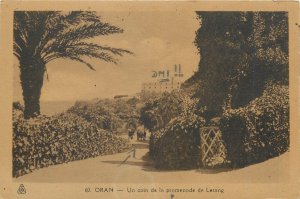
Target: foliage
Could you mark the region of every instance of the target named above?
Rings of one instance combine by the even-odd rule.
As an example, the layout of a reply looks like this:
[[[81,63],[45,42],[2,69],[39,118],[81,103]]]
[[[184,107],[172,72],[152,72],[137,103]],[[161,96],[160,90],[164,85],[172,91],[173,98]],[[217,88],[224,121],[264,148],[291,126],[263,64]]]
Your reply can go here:
[[[134,108],[136,108],[138,104],[140,101],[140,99],[134,96],[134,97],[131,98],[126,101],[127,104]]]
[[[181,92],[177,91],[174,91],[170,93],[164,93],[160,96],[156,97],[156,98],[145,103],[144,107],[141,108],[140,119],[141,123],[145,126],[145,128],[149,129],[151,132],[160,130],[166,126],[171,120],[173,118],[182,112],[190,106],[194,106],[195,102],[192,100],[185,94]]]
[[[95,12],[85,11],[74,11],[64,14],[62,12],[52,11],[16,11],[14,17],[14,54],[21,60],[28,52],[33,59],[36,56],[40,56],[46,64],[47,63],[58,58],[66,58],[81,62],[87,65],[91,69],[95,70],[90,64],[82,59],[83,56],[97,58],[108,62],[112,62],[116,63],[116,59],[111,55],[116,55],[120,56],[125,53],[130,53],[129,51],[100,45],[93,43],[88,43],[84,41],[89,38],[124,32],[121,28],[102,22],[99,17]]]
[[[170,169],[183,169],[194,168],[199,165],[200,157],[200,152],[199,145],[200,147],[199,128],[205,124],[205,120],[193,113],[192,109],[185,109],[180,115],[171,120],[163,131],[159,134],[153,134],[152,143],[152,151],[150,150],[151,154],[154,159],[155,165],[157,168]]]
[[[137,120],[138,118],[139,111],[137,107],[137,105],[139,101],[137,98],[133,97],[132,98],[126,99],[111,100],[107,100],[103,105],[107,106],[112,108],[113,113],[114,113],[121,119],[125,122],[127,123],[133,120]],[[96,104],[101,104],[101,101],[100,101]]]
[[[161,97],[161,93],[159,93],[152,91],[143,91],[139,93],[138,92],[138,97],[139,97],[141,102],[147,102],[151,100],[155,100],[154,99],[159,97],[160,95]]]
[[[148,102],[141,110],[141,121],[151,132],[149,147],[150,156],[154,159],[156,168],[169,169],[185,169],[197,166],[198,165],[199,159],[199,149],[200,141],[198,129],[205,124],[205,120],[197,115],[195,107],[196,101],[191,99],[186,93],[176,91],[162,94],[162,96]]]
[[[244,166],[253,163],[262,161],[281,154],[288,150],[289,146],[289,103],[288,86],[283,86],[269,83],[264,91],[262,96],[250,102],[247,106],[237,109],[228,109],[223,115],[220,122],[220,126],[225,144],[228,151],[228,157],[235,166]]]
[[[126,124],[126,128],[129,129],[133,130],[137,129],[137,128],[139,125],[138,120],[136,118],[132,118],[128,120]]]
[[[134,97],[127,99],[103,99],[94,101],[86,102],[76,102],[74,106],[67,110],[69,111],[67,112],[75,114],[79,116],[85,120],[92,123],[96,125],[100,128],[111,131],[118,131],[116,130],[124,127],[129,128],[136,128],[138,125],[138,115],[139,109],[138,111],[137,105],[139,102],[139,98]]]
[[[116,56],[121,56],[125,54],[132,54],[127,50],[100,45],[96,43],[89,43],[88,39],[98,36],[102,36],[124,32],[121,28],[102,22],[99,17],[95,12],[85,11],[74,11],[67,13],[56,11],[14,11],[14,55],[19,59],[20,77],[22,86],[25,109],[24,113],[26,118],[35,117],[40,114],[40,108],[39,101],[43,84],[45,71],[47,71],[46,64],[56,59],[68,59],[80,62],[86,65],[89,69],[96,70],[93,66],[84,59],[88,58],[94,58],[109,62],[117,63]]]
[[[23,111],[15,110],[13,112],[13,176],[17,177],[33,171],[34,170],[52,165],[59,164],[82,159],[126,151],[131,146],[127,140],[118,137],[104,130],[99,129],[97,125],[88,122],[74,114],[68,113],[64,113],[50,117],[43,116],[41,115],[35,118],[29,119],[24,119]]]
[[[19,102],[13,102],[13,110],[18,110],[23,112],[24,110],[24,106]]]
[[[201,59],[199,65],[199,70],[188,80],[184,84],[185,89],[193,90],[195,97],[199,98],[199,106],[207,108],[205,116],[209,119],[219,115],[227,108],[236,108],[244,106],[252,100],[261,95],[264,87],[268,81],[278,82],[282,84],[288,84],[288,20],[286,12],[197,12],[199,19],[200,27],[196,33],[195,43],[201,55]],[[188,89],[196,85],[197,88]]]
[[[98,128],[110,131],[113,131],[120,127],[122,123],[121,122],[120,118],[117,117],[112,111],[111,107],[106,107],[99,104],[93,103],[78,103],[78,102],[66,112],[70,113],[75,114],[82,118],[88,122],[90,122],[98,127]]]

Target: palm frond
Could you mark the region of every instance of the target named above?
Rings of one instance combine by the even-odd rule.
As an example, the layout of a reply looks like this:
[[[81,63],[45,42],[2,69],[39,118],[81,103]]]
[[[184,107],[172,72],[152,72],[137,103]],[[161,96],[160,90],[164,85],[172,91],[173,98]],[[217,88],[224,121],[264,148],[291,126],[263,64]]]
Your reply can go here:
[[[70,24],[68,25],[73,25],[77,24],[77,25],[82,22],[86,23],[87,22],[100,22],[100,17],[95,13],[97,12],[85,11],[72,11],[65,15],[64,18],[64,22]]]
[[[97,44],[91,43],[81,42],[77,42],[79,43],[69,45],[62,47],[61,45],[59,46],[54,46],[54,48],[52,48],[52,52],[47,54],[47,55],[44,59],[46,63],[59,58],[66,58],[70,57],[71,60],[74,57],[79,57],[77,58],[83,59],[84,57],[91,58],[96,58],[107,62],[111,62],[115,64],[117,64],[118,60],[112,55],[119,56],[123,56],[123,54],[133,54],[133,53],[127,50],[122,49],[118,48],[114,48],[105,46],[101,46]]]
[[[89,24],[85,24],[78,26],[73,27],[58,35],[56,37],[53,41],[48,43],[44,48],[42,51],[42,54],[47,54],[51,52],[57,46],[67,46],[76,43],[85,39],[92,38],[97,36],[101,36],[106,35],[117,33],[121,33],[124,31],[123,30],[115,26],[113,26],[107,23],[97,22]]]
[[[100,17],[96,15],[96,12],[84,11],[72,11],[65,15],[64,15],[59,12],[56,12],[51,15],[49,15],[47,19],[46,24],[48,24],[46,28],[44,37],[40,40],[42,41],[40,45],[39,46],[39,52],[42,52],[43,48],[48,48],[45,46],[48,46],[59,38],[63,37],[64,33],[68,32],[68,29],[70,29],[70,27],[75,27],[79,25],[80,24],[101,23],[100,21]],[[56,43],[61,43],[62,41],[58,42]],[[68,39],[72,39],[71,37]]]
[[[93,43],[80,42],[76,44],[73,45],[75,46],[84,47],[88,47],[92,49],[98,51],[96,50],[108,51],[115,55],[122,56],[124,55],[122,54],[134,54],[131,51],[119,48],[114,48],[106,46],[101,46],[97,44]]]
[[[63,56],[61,56],[61,58],[65,58],[69,59],[83,63],[89,68],[90,68],[90,69],[95,71],[95,69],[92,65],[80,58],[75,56],[71,56],[69,55],[65,57]]]
[[[55,11],[48,11],[44,12],[36,11],[16,11],[14,17],[14,54],[19,60],[25,54],[26,57],[35,56],[42,58],[45,63],[60,58],[75,60],[85,64],[90,68],[94,70],[92,66],[83,59],[84,57],[89,58],[95,58],[114,63],[118,61],[114,56],[122,56],[125,54],[132,54],[132,52],[124,49],[98,45],[99,44],[83,42],[84,40],[98,36],[109,35],[109,34],[122,33],[123,29],[109,24],[101,22],[100,18],[95,12],[83,11],[74,11],[64,14],[66,13]]]
[[[86,49],[80,48],[69,48],[66,50],[67,51],[54,53],[49,56],[48,55],[46,59],[45,57],[45,62],[47,63],[53,60],[61,58],[68,58],[72,59],[75,57],[82,59],[83,57],[94,58],[100,59],[107,62],[111,62],[115,64],[117,64],[118,59],[115,58],[111,55],[105,52],[90,51]]]
[[[21,55],[23,53],[30,53],[32,54],[36,53],[37,47],[41,41],[44,34],[47,23],[45,23],[46,19],[50,16],[54,14],[56,12],[51,11],[47,12],[35,11],[15,11],[14,14],[14,46],[15,54]]]
[[[26,49],[28,35],[27,32],[28,27],[27,25],[29,16],[28,13],[23,12],[19,11],[15,11],[14,16],[14,25],[13,29],[14,37],[14,46],[13,44],[14,50],[14,54],[19,58],[24,50],[25,49]]]

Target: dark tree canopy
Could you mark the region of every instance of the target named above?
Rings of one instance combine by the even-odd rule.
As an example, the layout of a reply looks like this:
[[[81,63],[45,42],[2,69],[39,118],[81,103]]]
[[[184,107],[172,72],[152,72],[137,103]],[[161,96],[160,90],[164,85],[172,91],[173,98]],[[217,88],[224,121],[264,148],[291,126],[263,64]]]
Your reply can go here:
[[[190,110],[194,111],[194,102],[183,92],[177,91],[173,91],[170,93],[163,93],[159,96],[154,99],[150,100],[141,108],[139,121],[144,125],[145,129],[146,128],[152,132],[156,131],[161,130],[173,119],[181,113],[185,111]]]
[[[185,83],[186,88],[193,85],[197,87],[195,94],[199,99],[199,106],[205,106],[208,111],[208,115],[214,116],[220,113],[227,106],[234,108],[242,106],[246,104],[253,99],[260,95],[267,82],[272,81],[282,84],[288,84],[288,20],[287,13],[283,12],[196,12],[200,23],[200,27],[196,33],[195,44],[199,51],[201,57],[198,72]]]

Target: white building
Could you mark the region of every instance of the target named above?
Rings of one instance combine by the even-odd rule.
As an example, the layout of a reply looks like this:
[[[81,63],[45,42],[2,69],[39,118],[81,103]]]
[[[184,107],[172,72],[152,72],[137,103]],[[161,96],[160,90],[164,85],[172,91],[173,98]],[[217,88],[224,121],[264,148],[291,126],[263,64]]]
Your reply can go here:
[[[154,92],[159,93],[166,92],[170,92],[174,90],[179,90],[181,85],[181,82],[177,81],[173,81],[173,79],[170,81],[163,81],[153,82],[143,83],[142,86],[142,92]]]
[[[153,69],[151,78],[152,77],[154,81],[152,82],[143,83],[142,86],[142,92],[154,92],[159,93],[166,92],[170,92],[174,90],[179,90],[183,81],[182,82],[183,76],[180,63],[179,65],[174,64],[174,70],[166,69],[154,70]]]

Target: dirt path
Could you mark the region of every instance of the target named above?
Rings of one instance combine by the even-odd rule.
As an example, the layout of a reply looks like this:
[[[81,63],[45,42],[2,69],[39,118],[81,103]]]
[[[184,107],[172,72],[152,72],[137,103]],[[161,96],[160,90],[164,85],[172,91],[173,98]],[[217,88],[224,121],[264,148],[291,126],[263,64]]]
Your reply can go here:
[[[128,157],[129,153],[125,152],[112,155],[101,156],[94,158],[57,165],[37,170],[32,173],[22,176],[14,180],[17,182],[78,182],[91,183],[95,182],[102,183],[159,183],[171,183],[175,181],[182,183],[201,183],[224,182],[230,183],[247,182],[284,182],[288,180],[288,167],[289,153],[286,153],[280,156],[258,164],[249,166],[245,168],[234,170],[199,170],[176,171],[160,171],[153,168],[151,161],[147,158],[148,146],[148,142],[140,142],[135,140],[131,141],[136,149],[136,158]],[[124,162],[127,157],[128,159]]]

